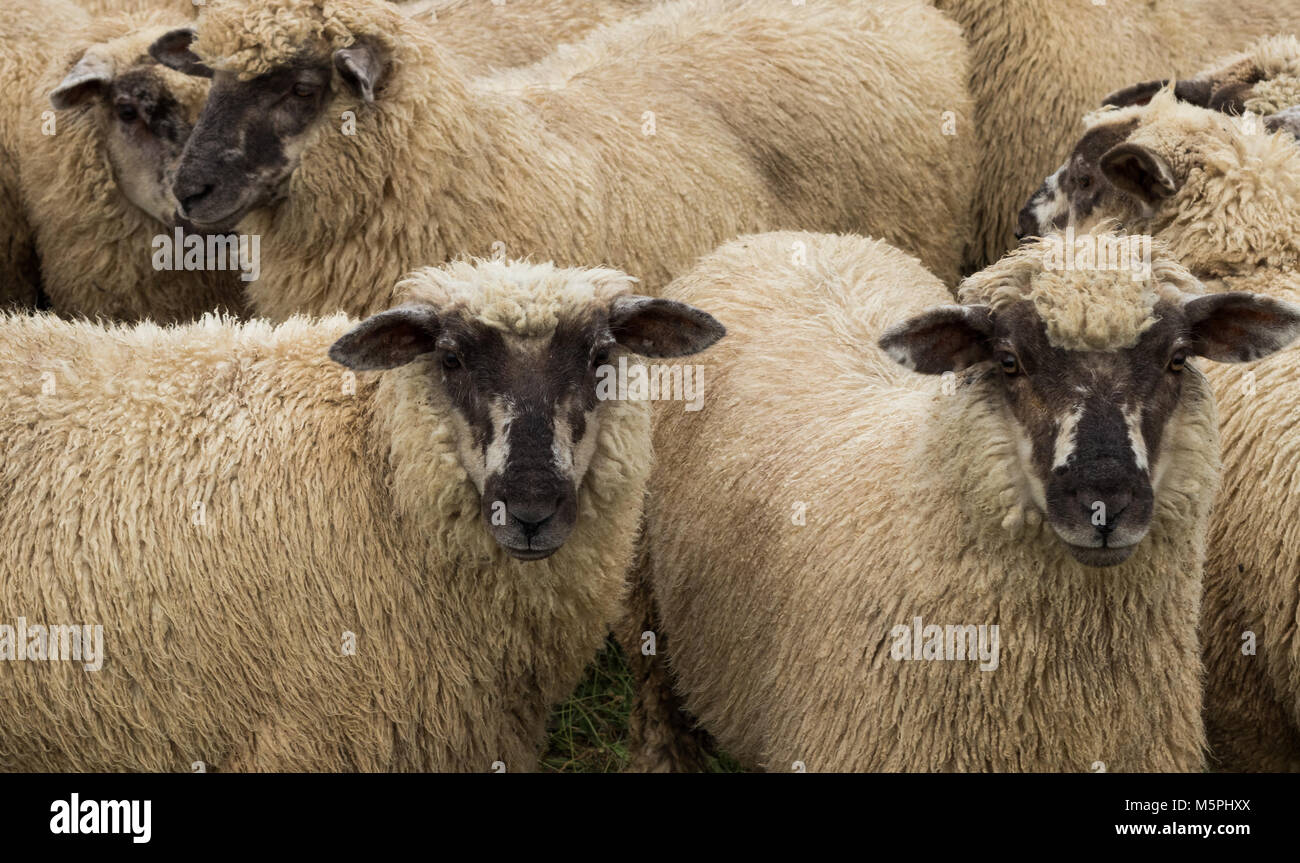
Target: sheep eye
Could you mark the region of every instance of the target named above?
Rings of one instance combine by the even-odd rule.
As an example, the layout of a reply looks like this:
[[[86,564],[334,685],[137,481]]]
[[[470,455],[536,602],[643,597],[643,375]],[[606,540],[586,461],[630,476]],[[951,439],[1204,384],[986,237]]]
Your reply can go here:
[[[462,367],[462,363],[458,355],[453,352],[447,352],[442,359],[442,365],[444,369],[451,370],[455,370]]]
[[[1086,189],[1090,187],[1091,183],[1091,178],[1085,175],[1081,177],[1077,180],[1077,184],[1080,189]]]
[[[292,91],[295,96],[302,98],[309,98],[315,96],[319,89],[316,85],[300,82],[293,84]]]
[[[1009,376],[1015,376],[1019,371],[1019,363],[1015,356],[1009,353],[1002,353],[998,358],[999,365],[1005,374]]]
[[[592,363],[593,367],[597,367],[602,366],[608,363],[610,358],[610,352],[608,348],[602,348],[595,353],[592,359]]]
[[[116,114],[120,121],[127,123],[134,122],[138,117],[138,111],[134,106],[128,103],[123,103],[116,106]]]
[[[1168,365],[1169,371],[1177,373],[1183,371],[1188,357],[1184,351],[1178,351],[1171,358]]]

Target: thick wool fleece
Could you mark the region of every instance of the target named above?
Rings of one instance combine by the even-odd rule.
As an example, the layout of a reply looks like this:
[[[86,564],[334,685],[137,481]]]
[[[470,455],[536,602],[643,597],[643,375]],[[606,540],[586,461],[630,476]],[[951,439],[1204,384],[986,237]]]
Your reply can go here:
[[[148,318],[160,323],[188,321],[214,309],[243,310],[243,285],[237,269],[180,271],[154,268],[155,236],[175,237],[173,230],[137,207],[119,190],[109,158],[106,130],[117,121],[110,107],[95,99],[55,115],[57,135],[44,135],[37,120],[21,128],[23,202],[34,230],[43,287],[53,310],[63,315],[129,321]],[[113,63],[118,75],[137,67],[158,78],[195,123],[208,93],[208,82],[161,66],[148,57],[148,47],[160,36],[185,22],[175,12],[143,12],[101,18],[65,38],[31,94],[32,114],[53,110],[48,96],[88,50]]]
[[[28,98],[35,81],[54,52],[60,30],[80,27],[87,19],[85,13],[73,3],[62,0],[11,0],[0,17],[0,144],[0,312],[7,307],[34,307],[39,297],[40,274],[33,229],[21,202],[19,172],[21,132],[28,126],[35,127],[38,135],[42,122],[41,111],[49,109],[48,102],[40,110],[33,110]]]
[[[342,86],[326,117],[356,111],[357,135],[343,135],[327,122],[307,144],[283,204],[245,220],[244,229],[263,234],[263,277],[248,290],[256,312],[277,319],[298,311],[366,313],[388,305],[387,286],[406,268],[464,254],[488,255],[499,242],[510,256],[532,255],[565,263],[609,264],[634,274],[651,294],[721,240],[746,231],[787,225],[872,230],[919,254],[937,273],[955,275],[968,202],[971,144],[967,136],[944,134],[944,111],[953,111],[958,131],[967,117],[964,44],[956,27],[919,1],[795,6],[777,1],[675,3],[593,34],[599,45],[580,52],[586,63],[558,86],[548,71],[540,86],[506,90],[465,78],[432,35],[392,10],[367,0],[214,2],[200,21],[195,51],[217,66],[251,77],[304,50],[320,58],[364,35],[377,38],[392,58],[389,83],[372,107],[360,105]]]
[[[470,62],[472,72],[521,66],[541,60],[558,45],[577,41],[593,29],[643,11],[651,6],[655,0],[511,0],[505,3],[495,3],[490,0],[435,0],[431,2],[402,4],[416,20],[433,25],[440,41],[462,58]]]
[[[1046,176],[1058,168],[1078,135],[1078,117],[1096,107],[1108,93],[1142,80],[1190,75],[1223,52],[1244,49],[1252,40],[1268,34],[1295,32],[1300,28],[1300,4],[1258,0],[1110,0],[1102,6],[1087,2],[1064,4],[1042,0],[934,0],[964,27],[971,47],[970,88],[975,99],[980,162],[974,199],[974,238],[968,249],[967,264],[973,269],[995,260],[1012,245],[1019,208]]]
[[[1222,417],[1224,488],[1214,513],[1207,561],[1202,636],[1207,670],[1206,723],[1213,754],[1222,768],[1232,770],[1300,770],[1300,643],[1296,615],[1300,586],[1300,535],[1294,515],[1300,511],[1300,349],[1294,346],[1251,364],[1210,365],[1206,373],[1214,385]],[[1146,221],[1132,224],[1152,230],[1213,290],[1249,290],[1296,302],[1300,301],[1300,143],[1288,133],[1247,133],[1237,121],[1210,111],[1178,103],[1165,91],[1134,114],[1142,121],[1129,140],[1151,147],[1171,163],[1180,190]],[[1247,631],[1255,634],[1255,653],[1245,653]]]
[[[1099,760],[1111,771],[1193,771],[1201,768],[1200,667],[1196,631],[1204,534],[1218,473],[1215,410],[1207,383],[1193,370],[1165,434],[1168,469],[1149,533],[1129,561],[1101,572],[1075,563],[1022,490],[1013,431],[981,368],[948,383],[897,367],[874,344],[886,327],[950,298],[913,260],[881,243],[856,238],[785,234],[743,238],[725,246],[667,289],[665,296],[702,304],[728,322],[728,338],[702,357],[712,376],[702,412],[657,411],[654,438],[661,453],[647,502],[648,567],[670,649],[669,663],[687,707],[723,749],[749,766],[785,771],[799,760],[810,771],[1088,771]],[[891,659],[892,628],[921,617],[925,625],[999,625],[1000,665],[987,673],[969,661],[906,661]],[[1030,275],[1038,246],[1002,262],[963,288],[964,303],[1048,295],[1051,285]],[[1121,278],[1132,290],[1124,300],[1141,311],[1170,285],[1138,285],[1124,274],[1094,272],[1097,278]],[[789,262],[794,240],[808,244],[808,268]],[[1055,325],[1076,337],[1087,323],[1055,314]],[[1194,283],[1172,264],[1173,285]]]
[[[0,765],[9,770],[186,770],[197,759],[218,770],[489,770],[498,759],[512,772],[534,768],[548,708],[568,694],[603,641],[622,598],[650,462],[648,412],[641,402],[603,402],[596,455],[580,490],[579,521],[566,545],[544,562],[516,562],[492,540],[480,516],[478,495],[458,461],[447,399],[431,382],[431,360],[358,379],[326,358],[326,349],[352,322],[340,316],[317,322],[296,318],[278,326],[208,317],[188,326],[104,327],[37,316],[0,318],[0,378],[6,409],[0,421],[0,521],[12,527],[0,549],[0,621],[102,624],[106,659],[97,673],[68,662],[12,662],[0,682]],[[483,311],[507,326],[521,308],[529,328],[613,290],[607,274],[518,267],[486,273]],[[459,276],[426,271],[407,281],[405,300],[455,295]]]

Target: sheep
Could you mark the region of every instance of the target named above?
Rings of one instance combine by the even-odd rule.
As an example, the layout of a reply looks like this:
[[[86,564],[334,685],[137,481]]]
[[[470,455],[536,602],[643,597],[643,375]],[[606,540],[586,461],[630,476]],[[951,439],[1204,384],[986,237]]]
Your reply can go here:
[[[1067,10],[1042,0],[936,0],[936,5],[962,24],[971,46],[971,90],[975,99],[980,170],[976,182],[973,239],[966,254],[968,271],[995,260],[1011,245],[1019,206],[1073,142],[1078,116],[1098,105],[1105,94],[1134,81],[1193,70],[1226,51],[1241,48],[1262,35],[1300,30],[1300,5],[1269,0],[1182,0],[1178,4],[1125,0],[1110,0],[1106,3],[1070,3]]]
[[[579,40],[593,29],[643,11],[652,5],[652,0],[511,0],[507,3],[494,3],[489,0],[437,0],[433,2],[409,4],[402,8],[414,19],[435,25],[440,41],[451,47],[457,55],[472,62],[476,70],[492,70],[522,66],[542,60],[558,45]]]
[[[1293,347],[1277,356],[1246,366],[1214,366],[1208,369],[1223,415],[1224,492],[1214,512],[1207,560],[1202,629],[1207,670],[1206,723],[1211,748],[1220,767],[1229,770],[1300,770],[1300,638],[1296,637],[1295,598],[1300,586],[1300,540],[1293,523],[1300,504],[1293,467],[1300,444],[1295,418],[1300,412],[1300,349]],[[1049,220],[1036,226],[1044,234],[1054,226],[1086,228],[1103,219],[1116,219],[1128,230],[1156,232],[1176,255],[1213,290],[1249,290],[1291,301],[1300,300],[1300,143],[1286,133],[1269,133],[1240,119],[1178,101],[1168,88],[1145,105],[1100,112],[1089,118],[1090,129],[1060,173],[1058,200],[1037,202]],[[1082,177],[1095,177],[1090,195],[1077,191]]]
[[[672,453],[652,473],[646,508],[646,565],[668,644],[668,663],[686,707],[724,750],[748,766],[784,771],[1196,771],[1202,766],[1201,686],[1196,627],[1205,529],[1219,471],[1213,396],[1190,356],[1230,359],[1240,350],[1261,356],[1300,334],[1300,306],[1245,293],[1207,294],[1183,267],[1156,249],[1148,269],[1057,268],[1051,242],[1028,245],[962,283],[958,307],[916,261],[876,240],[776,233],[726,244],[666,289],[663,296],[709,308],[728,323],[728,339],[704,356],[712,373],[704,410],[656,412],[655,451]],[[791,260],[795,241],[806,247],[806,266]],[[887,329],[925,303],[931,308]],[[1123,239],[1098,233],[1098,245]]]
[[[435,38],[381,3],[364,0],[274,0],[268,3],[214,1],[200,19],[197,37],[182,29],[156,44],[153,55],[173,66],[204,64],[215,72],[211,97],[181,159],[175,186],[182,216],[205,230],[240,229],[263,236],[263,274],[246,292],[255,313],[279,320],[295,312],[362,314],[386,306],[393,271],[462,254],[544,255],[563,263],[603,262],[637,274],[650,295],[723,237],[782,224],[871,229],[914,251],[938,273],[955,276],[968,200],[966,138],[944,133],[947,120],[960,129],[966,113],[964,44],[956,27],[924,3],[901,0],[842,6],[716,0],[660,6],[640,18],[599,30],[565,83],[508,92],[467,80],[447,63]],[[258,154],[240,152],[231,136],[267,142]],[[353,121],[355,135],[335,131]]]
[[[41,284],[53,310],[62,315],[130,321],[148,318],[161,323],[188,321],[210,310],[243,311],[243,279],[256,276],[256,261],[246,254],[243,272],[233,259],[202,262],[221,269],[167,269],[185,260],[165,254],[177,241],[170,184],[180,152],[207,94],[207,81],[164,67],[147,56],[148,47],[179,22],[174,12],[147,10],[103,17],[62,35],[56,52],[32,90],[20,136],[20,182],[22,209],[31,225],[33,250],[39,261]]]
[[[417,270],[398,286],[401,305],[364,320],[294,318],[280,325],[207,316],[190,325],[98,325],[41,315],[0,317],[0,368],[6,409],[0,421],[0,520],[15,528],[0,549],[0,620],[102,626],[101,671],[63,665],[0,676],[0,719],[0,759],[4,770],[188,770],[194,760],[218,770],[478,770],[529,770],[535,763],[548,706],[567,695],[600,645],[622,599],[650,463],[648,403],[601,395],[592,378],[625,358],[688,355],[721,337],[722,325],[699,309],[631,294],[632,279],[616,271],[488,260]],[[0,657],[12,658],[13,640],[0,635]]]
[[[20,202],[18,163],[20,157],[19,134],[24,123],[40,123],[39,119],[25,109],[24,98],[33,85],[35,77],[53,52],[48,33],[51,27],[77,27],[87,19],[79,7],[65,0],[15,0],[7,5],[6,14],[0,22],[0,79],[4,84],[0,105],[0,311],[7,307],[34,307],[40,299],[40,278],[31,225]]]

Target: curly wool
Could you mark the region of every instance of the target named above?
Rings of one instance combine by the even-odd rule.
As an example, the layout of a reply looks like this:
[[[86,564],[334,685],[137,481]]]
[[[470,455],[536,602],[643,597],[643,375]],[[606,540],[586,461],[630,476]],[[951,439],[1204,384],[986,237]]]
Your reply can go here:
[[[1139,81],[1191,73],[1227,50],[1243,49],[1253,38],[1300,30],[1300,5],[1269,0],[1182,0],[1176,4],[1142,0],[1110,0],[1106,4],[1070,3],[1067,9],[1041,0],[936,0],[936,4],[962,25],[972,50],[970,88],[976,103],[979,168],[974,199],[974,234],[965,257],[968,269],[980,269],[1014,246],[1017,212],[1041,182],[1056,169],[1078,134],[1078,118],[1111,92]]]
[[[243,286],[237,271],[159,270],[154,267],[154,237],[173,237],[173,230],[127,200],[117,184],[107,149],[107,128],[116,121],[111,108],[94,98],[77,107],[56,113],[57,135],[46,136],[37,122],[23,125],[22,192],[25,210],[32,224],[43,287],[52,309],[62,315],[125,321],[148,319],[161,323],[190,321],[211,310],[243,311]],[[87,51],[110,62],[118,75],[134,69],[146,69],[184,109],[193,124],[207,97],[208,81],[168,69],[148,59],[148,48],[157,38],[186,21],[175,12],[148,11],[106,16],[65,37],[34,89],[35,110],[50,110],[49,95]]]
[[[1112,771],[1196,771],[1202,767],[1201,686],[1196,625],[1205,532],[1218,471],[1215,410],[1204,378],[1191,374],[1162,444],[1170,461],[1149,534],[1127,562],[1101,573],[1073,561],[1020,486],[1016,440],[980,367],[950,383],[896,366],[873,344],[888,326],[952,299],[909,257],[883,243],[854,237],[778,234],[741,238],[709,256],[665,292],[674,299],[702,304],[728,322],[728,338],[702,356],[712,375],[704,411],[656,413],[655,447],[675,457],[659,461],[651,481],[646,520],[646,575],[653,585],[672,670],[686,707],[724,750],[749,766],[787,772],[798,761],[809,771],[1088,771],[1100,760]],[[1000,665],[983,673],[971,662],[902,662],[891,660],[891,628],[919,616],[929,625],[999,624]],[[795,240],[809,248],[807,268],[790,262]],[[1145,292],[1122,276],[1102,274],[1129,284],[1135,304],[1146,305]]]
[[[635,274],[651,295],[719,241],[744,232],[787,225],[870,230],[916,252],[936,271],[955,280],[973,170],[970,136],[943,134],[944,111],[952,111],[959,130],[968,117],[963,42],[955,26],[918,0],[887,0],[882,4],[796,6],[776,0],[663,4],[640,18],[599,29],[580,48],[584,71],[556,85],[553,69],[539,63],[535,87],[469,79],[429,29],[380,4],[358,0],[214,1],[201,18],[195,50],[209,62],[247,77],[304,53],[318,60],[358,38],[377,40],[390,65],[374,105],[361,105],[341,84],[325,118],[356,112],[356,135],[338,135],[326,120],[308,141],[284,202],[246,219],[242,229],[263,235],[263,276],[247,293],[257,313],[278,320],[296,312],[364,314],[388,306],[387,290],[405,270],[467,254],[486,256],[499,243],[510,257],[534,256],[568,265],[603,264]]]
[[[1080,235],[1080,257],[1068,268],[1044,268],[1057,266],[1057,247],[1053,238],[1025,244],[984,270],[965,279],[958,293],[962,303],[985,303],[997,309],[1029,299],[1046,326],[1049,344],[1070,350],[1115,351],[1133,347],[1148,328],[1156,323],[1154,305],[1161,300],[1171,300],[1185,294],[1204,292],[1201,284],[1158,243],[1150,243],[1150,269],[1120,270],[1117,278],[1098,279],[1095,271],[1102,244],[1113,243],[1114,247],[1151,242],[1149,237],[1121,236],[1101,231]]]
[[[488,770],[499,760],[512,772],[534,768],[548,708],[569,693],[604,639],[624,591],[650,461],[648,412],[641,401],[602,402],[596,454],[579,492],[579,519],[566,546],[544,561],[522,563],[505,554],[483,526],[477,492],[459,464],[446,396],[430,385],[432,361],[356,377],[327,359],[326,348],[354,322],[344,318],[238,323],[209,316],[192,325],[109,327],[36,316],[0,318],[0,384],[7,407],[0,424],[0,519],[15,528],[0,547],[0,619],[103,624],[106,660],[98,673],[62,662],[0,675],[0,723],[23,733],[0,733],[0,763],[6,770],[186,770],[198,759],[216,770]],[[520,265],[516,303],[527,309],[528,267]],[[589,294],[587,274],[570,271],[578,298]],[[537,272],[558,285],[559,273]]]

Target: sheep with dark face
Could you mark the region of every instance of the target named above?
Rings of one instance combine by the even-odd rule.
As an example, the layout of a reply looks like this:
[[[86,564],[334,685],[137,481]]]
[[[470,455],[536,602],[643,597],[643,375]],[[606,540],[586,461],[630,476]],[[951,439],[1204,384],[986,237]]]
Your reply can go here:
[[[647,403],[598,397],[594,380],[602,363],[636,355],[677,356],[703,348],[723,334],[717,321],[683,304],[636,297],[629,278],[616,271],[488,262],[417,271],[398,290],[405,304],[360,322],[344,318],[238,323],[207,316],[194,325],[109,327],[40,315],[0,317],[0,450],[0,521],[13,528],[0,549],[0,619],[92,621],[104,626],[105,662],[94,674],[62,665],[43,673],[0,676],[0,766],[7,770],[183,770],[199,759],[220,770],[488,770],[499,760],[511,771],[533,769],[549,707],[568,695],[605,638],[622,600],[651,460]],[[39,709],[51,722],[22,722]],[[339,650],[351,634],[356,651]]]
[[[591,34],[561,71],[547,61],[520,71],[510,84],[472,77],[440,42],[436,28],[421,27],[377,0],[213,0],[194,32],[185,28],[159,41],[152,53],[174,67],[210,67],[214,88],[184,155],[174,188],[182,216],[204,230],[240,229],[263,236],[263,276],[247,290],[256,313],[278,320],[296,312],[367,314],[389,306],[387,292],[401,271],[463,254],[537,255],[574,265],[599,260],[636,274],[650,295],[719,241],[746,231],[798,225],[833,230],[870,230],[916,253],[942,277],[956,279],[973,172],[974,136],[956,133],[968,119],[964,43],[955,25],[921,0],[795,5],[783,0],[673,2]]]
[[[1294,454],[1300,451],[1300,350],[1292,347],[1269,359],[1243,366],[1211,366],[1207,371],[1221,406],[1225,491],[1215,509],[1207,561],[1202,631],[1207,669],[1206,722],[1212,750],[1224,768],[1236,770],[1300,770],[1300,643],[1295,626],[1300,550],[1292,525],[1300,504]],[[1060,226],[1080,228],[1111,219],[1128,230],[1154,232],[1211,290],[1246,290],[1295,302],[1300,294],[1300,141],[1286,131],[1269,132],[1249,117],[1233,117],[1178,100],[1171,87],[1157,94],[1148,104],[1095,114],[1088,136],[1105,146],[1080,143],[1062,172],[1059,188],[1021,214],[1034,234]],[[1079,194],[1079,178],[1093,178],[1091,194]]]
[[[701,304],[725,318],[730,335],[710,352],[710,401],[702,412],[663,411],[655,417],[656,464],[647,504],[644,575],[653,588],[668,666],[686,708],[726,751],[747,765],[785,771],[799,761],[810,771],[1087,771],[1098,760],[1114,771],[1196,771],[1202,767],[1201,674],[1196,627],[1205,534],[1218,477],[1218,436],[1213,396],[1193,357],[1227,360],[1264,355],[1300,334],[1300,306],[1244,293],[1206,294],[1189,272],[1155,248],[1147,270],[1056,269],[1049,241],[1025,247],[962,283],[959,305],[911,259],[884,243],[852,237],[779,233],[741,238],[710,255],[665,293],[678,301]],[[999,625],[999,659],[978,667],[966,635],[951,643],[967,627]],[[662,739],[641,741],[654,755],[672,752]],[[906,632],[917,616],[928,625],[924,637]],[[806,248],[806,264],[790,259],[796,242]],[[650,720],[644,727],[657,734],[674,723]],[[638,758],[638,768],[673,766]]]

